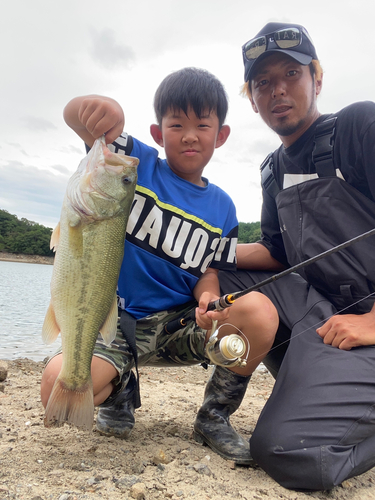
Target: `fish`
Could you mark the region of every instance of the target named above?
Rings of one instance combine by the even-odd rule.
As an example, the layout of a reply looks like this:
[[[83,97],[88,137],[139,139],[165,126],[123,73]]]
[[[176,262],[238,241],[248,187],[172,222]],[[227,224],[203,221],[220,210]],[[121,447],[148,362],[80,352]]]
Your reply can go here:
[[[42,339],[47,344],[52,344],[61,333],[63,360],[61,369],[52,389],[45,411],[44,426],[57,428],[65,423],[84,429],[92,429],[94,414],[93,388],[91,376],[91,364],[95,343],[100,332],[106,345],[110,345],[116,335],[118,312],[116,290],[123,257],[127,222],[133,201],[137,179],[138,158],[113,153],[108,149],[103,136],[94,142],[92,149],[80,163],[77,170],[69,179],[62,206],[60,220],[52,234],[50,245],[55,252],[55,256],[51,282],[51,297],[42,328]]]

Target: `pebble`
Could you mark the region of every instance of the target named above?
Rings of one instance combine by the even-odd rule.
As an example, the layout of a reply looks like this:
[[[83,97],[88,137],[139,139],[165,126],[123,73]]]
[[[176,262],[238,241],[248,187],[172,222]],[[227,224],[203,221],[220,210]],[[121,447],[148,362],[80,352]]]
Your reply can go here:
[[[194,470],[200,474],[211,476],[213,475],[211,470],[206,465],[202,463],[198,463],[198,464],[193,465]]]
[[[135,483],[130,489],[129,493],[131,497],[137,500],[144,500],[146,495],[146,488],[144,483]]]
[[[159,451],[152,459],[152,463],[155,465],[164,464],[168,464],[170,461],[170,459],[168,459],[163,450],[159,450]]]
[[[69,493],[65,493],[61,495],[58,500],[71,500],[73,498],[72,495],[68,494]]]
[[[342,488],[347,489],[352,488],[352,485],[350,481],[348,480],[346,480],[342,482],[341,485]]]
[[[137,476],[135,475],[126,475],[115,482],[116,487],[121,490],[127,490],[133,486],[135,484],[140,482]]]
[[[0,381],[4,381],[7,377],[8,373],[8,366],[6,362],[4,361],[0,361]]]

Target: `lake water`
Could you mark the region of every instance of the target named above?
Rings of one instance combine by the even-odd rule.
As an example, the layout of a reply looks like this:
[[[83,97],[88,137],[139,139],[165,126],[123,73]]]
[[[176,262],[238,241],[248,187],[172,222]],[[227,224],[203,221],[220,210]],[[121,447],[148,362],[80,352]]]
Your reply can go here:
[[[50,283],[52,275],[53,265],[47,265],[0,261],[0,359],[10,360],[22,357],[26,357],[35,361],[40,361],[54,353],[61,344],[60,337],[52,344],[48,346],[43,343],[41,336],[41,331],[45,315],[50,299]]]

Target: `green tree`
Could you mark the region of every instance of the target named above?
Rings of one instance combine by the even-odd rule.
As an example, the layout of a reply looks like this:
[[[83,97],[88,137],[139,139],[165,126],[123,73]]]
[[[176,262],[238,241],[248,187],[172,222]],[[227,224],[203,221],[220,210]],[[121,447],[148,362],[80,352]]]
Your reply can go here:
[[[21,253],[31,255],[52,256],[53,252],[49,249],[49,244],[52,230],[42,225],[29,220],[25,218],[18,219],[16,215],[9,214],[6,210],[0,210],[0,251],[12,253]]]
[[[248,223],[239,222],[239,228],[238,243],[252,243],[258,241],[261,237],[260,222],[256,222]]]

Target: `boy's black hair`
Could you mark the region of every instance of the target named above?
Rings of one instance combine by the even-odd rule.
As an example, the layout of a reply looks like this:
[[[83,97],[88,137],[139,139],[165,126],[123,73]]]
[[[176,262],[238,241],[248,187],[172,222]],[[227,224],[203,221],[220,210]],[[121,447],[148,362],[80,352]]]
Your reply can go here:
[[[187,115],[190,106],[198,118],[201,118],[202,114],[207,111],[209,112],[214,111],[218,117],[220,129],[224,123],[228,109],[228,98],[224,88],[220,81],[213,75],[207,71],[202,69],[189,67],[179,70],[167,76],[161,83],[156,91],[154,99],[154,108],[159,127],[161,125],[162,119],[169,109],[176,111],[182,110]]]

